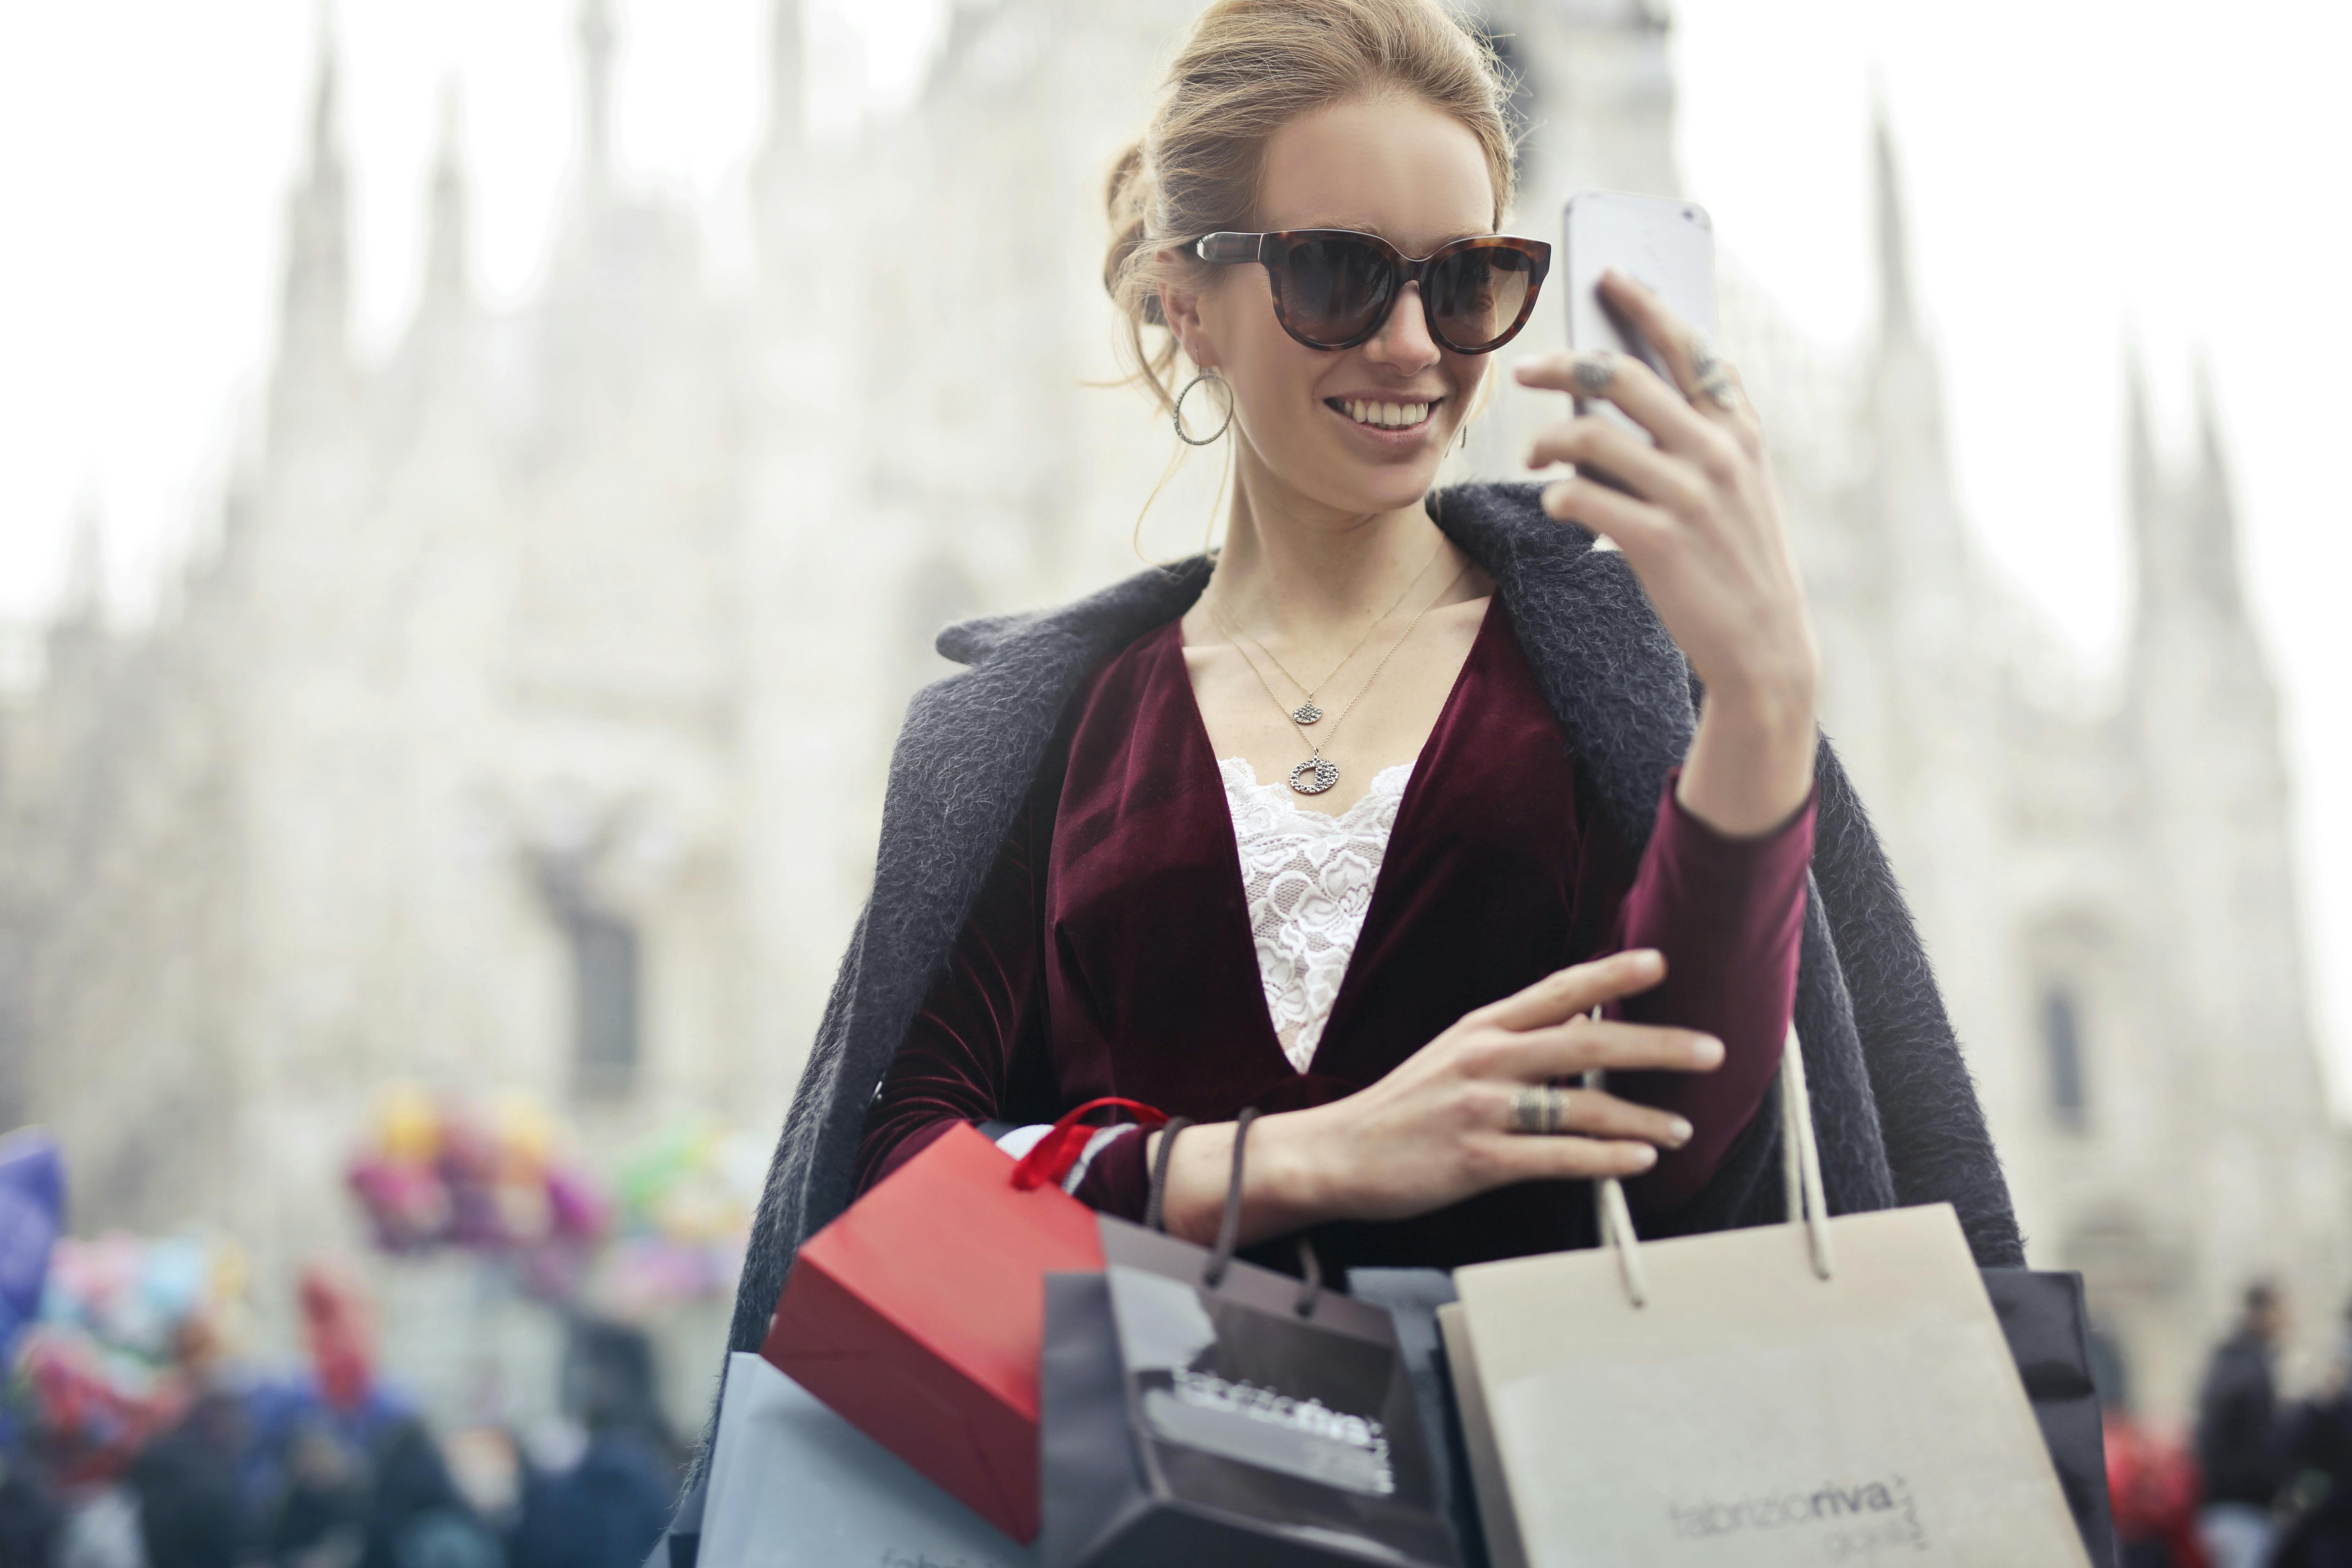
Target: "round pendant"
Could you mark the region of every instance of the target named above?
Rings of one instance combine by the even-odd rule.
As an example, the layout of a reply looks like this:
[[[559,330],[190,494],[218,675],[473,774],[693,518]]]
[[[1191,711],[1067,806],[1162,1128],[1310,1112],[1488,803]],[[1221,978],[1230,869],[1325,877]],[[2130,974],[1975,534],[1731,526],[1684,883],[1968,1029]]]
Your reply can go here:
[[[1336,763],[1318,756],[1297,765],[1289,773],[1289,785],[1297,793],[1310,795],[1325,793],[1335,785],[1339,776],[1339,769]]]
[[[1303,726],[1311,725],[1318,721],[1326,715],[1310,699],[1290,713],[1290,717],[1294,723]]]

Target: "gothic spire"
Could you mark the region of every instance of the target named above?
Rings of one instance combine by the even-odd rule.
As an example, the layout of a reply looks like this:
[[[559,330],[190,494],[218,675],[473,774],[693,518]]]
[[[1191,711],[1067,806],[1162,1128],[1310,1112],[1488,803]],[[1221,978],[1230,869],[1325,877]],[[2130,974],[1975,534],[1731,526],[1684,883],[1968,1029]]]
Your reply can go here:
[[[105,555],[102,514],[95,494],[85,494],[77,505],[69,557],[55,622],[63,626],[84,626],[95,625],[102,615],[105,595]]]
[[[2243,615],[2235,505],[2210,362],[2201,349],[2194,360],[2192,374],[2198,426],[2196,468],[2189,480],[2184,497],[2191,536],[2189,547],[2194,570],[2209,601],[2231,614]]]
[[[336,386],[347,370],[350,281],[349,206],[346,171],[339,124],[339,70],[331,17],[323,3],[319,12],[316,78],[310,116],[305,169],[289,197],[286,258],[276,379],[274,428],[283,429],[298,407],[310,406]]]
[[[2145,360],[2137,335],[2127,339],[2125,353],[2126,480],[2128,512],[2135,532],[2145,536],[2160,500],[2160,473],[2150,419]]]
[[[802,140],[805,106],[804,75],[805,29],[802,0],[773,0],[770,38],[769,70],[770,97],[767,138],[770,148],[788,147]]]
[[[1883,98],[1874,105],[1874,183],[1882,337],[1888,339],[1916,336],[1916,323],[1904,203],[1887,111]]]
[[[426,259],[420,315],[437,315],[461,309],[470,297],[468,270],[470,248],[468,195],[461,154],[460,99],[455,79],[444,80],[440,100],[438,142],[428,200]]]
[[[613,168],[613,84],[616,35],[610,0],[582,0],[578,19],[578,34],[581,49],[584,139],[583,154],[587,188],[599,195],[611,187]]]
[[[2210,370],[2200,353],[2192,371],[2198,430],[2194,453],[2187,471],[2167,464],[2155,444],[2143,370],[2135,345],[2126,361],[2127,485],[2140,619],[2147,628],[2169,620],[2175,611],[2193,605],[2227,621],[2244,619],[2234,500]]]

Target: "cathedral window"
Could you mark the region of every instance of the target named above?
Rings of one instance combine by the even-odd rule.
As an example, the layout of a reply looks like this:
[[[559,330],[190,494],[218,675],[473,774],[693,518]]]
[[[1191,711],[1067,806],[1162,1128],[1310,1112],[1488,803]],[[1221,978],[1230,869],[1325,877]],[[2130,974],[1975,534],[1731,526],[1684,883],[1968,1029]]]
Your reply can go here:
[[[565,919],[573,971],[575,1073],[581,1091],[593,1096],[626,1093],[635,1085],[639,1056],[639,941],[630,923],[594,909],[573,909]]]
[[[2052,1117],[2061,1127],[2073,1131],[2082,1131],[2087,1127],[2089,1109],[2078,1001],[2070,990],[2063,986],[2052,988],[2044,997],[2042,1022]]]

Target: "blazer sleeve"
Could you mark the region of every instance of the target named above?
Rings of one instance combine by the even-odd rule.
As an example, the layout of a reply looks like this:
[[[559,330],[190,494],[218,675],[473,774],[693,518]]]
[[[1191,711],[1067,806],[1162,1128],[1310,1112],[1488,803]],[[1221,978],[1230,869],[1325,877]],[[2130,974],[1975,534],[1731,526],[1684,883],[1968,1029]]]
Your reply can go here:
[[[1736,838],[1718,832],[1688,812],[1675,796],[1678,770],[1665,780],[1652,833],[1619,908],[1608,952],[1654,947],[1666,959],[1667,975],[1657,987],[1611,1010],[1629,1021],[1679,1026],[1712,1035],[1725,1044],[1724,1062],[1711,1073],[1623,1073],[1612,1081],[1612,1091],[1685,1117],[1694,1128],[1690,1141],[1628,1186],[1629,1198],[1646,1212],[1672,1209],[1696,1195],[1753,1120],[1774,1081],[1795,999],[1816,810],[1811,798],[1782,826],[1760,836]]]

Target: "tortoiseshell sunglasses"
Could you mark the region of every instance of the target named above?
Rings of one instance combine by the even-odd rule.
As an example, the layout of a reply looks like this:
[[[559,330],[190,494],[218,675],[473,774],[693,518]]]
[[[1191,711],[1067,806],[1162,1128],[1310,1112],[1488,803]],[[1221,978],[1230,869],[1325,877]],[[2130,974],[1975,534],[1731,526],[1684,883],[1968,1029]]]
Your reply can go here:
[[[1258,233],[1218,232],[1202,237],[1192,247],[1202,260],[1214,264],[1263,263],[1269,277],[1277,321],[1297,342],[1319,350],[1341,351],[1365,342],[1381,328],[1405,282],[1418,282],[1425,321],[1433,339],[1458,353],[1491,353],[1511,340],[1527,321],[1548,268],[1551,247],[1546,242],[1497,235],[1457,238],[1420,259],[1408,258],[1376,235],[1336,228]]]

